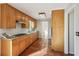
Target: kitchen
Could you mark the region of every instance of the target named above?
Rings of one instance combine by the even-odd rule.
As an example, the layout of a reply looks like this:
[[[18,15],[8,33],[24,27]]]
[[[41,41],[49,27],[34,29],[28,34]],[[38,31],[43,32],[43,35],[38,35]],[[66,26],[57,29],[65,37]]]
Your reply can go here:
[[[0,54],[3,56],[18,55],[26,48],[30,45],[35,41],[36,41],[38,37],[37,38],[38,34],[37,30],[36,27],[37,29],[37,24],[35,23],[37,23],[36,19],[32,18],[31,16],[27,15],[19,10],[15,8],[8,4],[0,4],[0,32],[1,44],[1,48],[0,46],[1,50],[0,52],[2,52]]]
[[[4,3],[0,4],[0,55],[3,56],[38,56],[36,55],[41,56],[58,56],[71,55],[73,56],[74,54],[73,53],[69,54],[67,53],[68,47],[67,38],[65,39],[67,33],[66,30],[66,25],[65,21],[68,21],[65,18],[65,13],[67,13],[66,10],[68,5],[72,5],[67,3],[65,3],[61,4],[63,3],[54,3],[56,4],[50,3],[45,3],[47,4],[41,3]],[[72,41],[71,44],[72,46]]]

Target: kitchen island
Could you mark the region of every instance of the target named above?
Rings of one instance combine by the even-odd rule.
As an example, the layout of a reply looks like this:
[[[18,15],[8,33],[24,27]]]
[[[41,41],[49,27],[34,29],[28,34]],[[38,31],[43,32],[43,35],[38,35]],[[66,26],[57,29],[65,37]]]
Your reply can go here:
[[[33,33],[24,35],[16,36],[16,37],[12,39],[8,39],[2,38],[1,43],[1,55],[4,56],[18,56],[20,54],[33,43],[37,40],[38,36],[38,33],[36,32]]]

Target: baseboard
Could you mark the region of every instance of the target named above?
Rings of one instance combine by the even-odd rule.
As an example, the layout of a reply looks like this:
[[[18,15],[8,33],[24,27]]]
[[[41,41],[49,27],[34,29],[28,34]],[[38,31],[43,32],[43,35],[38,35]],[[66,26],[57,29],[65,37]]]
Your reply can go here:
[[[69,54],[74,54],[74,52],[69,52]]]
[[[51,49],[52,51],[57,52],[64,53],[64,51],[57,51],[52,48]]]

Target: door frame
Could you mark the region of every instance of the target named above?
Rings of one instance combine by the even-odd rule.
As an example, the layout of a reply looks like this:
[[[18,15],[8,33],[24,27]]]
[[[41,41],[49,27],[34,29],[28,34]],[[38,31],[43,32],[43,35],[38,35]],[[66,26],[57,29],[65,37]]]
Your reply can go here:
[[[66,9],[65,10],[65,19],[64,24],[65,22],[64,27],[64,53],[67,54],[68,54],[68,28],[69,30],[68,25],[68,15],[73,9],[74,11],[74,24],[75,22],[75,18],[76,20],[75,15],[76,15],[75,8],[76,4],[70,4],[68,8]],[[75,28],[75,23],[74,26],[74,34],[75,32],[76,29]],[[74,38],[74,49],[75,47],[75,37]],[[75,36],[75,34],[73,35]],[[75,51],[75,49],[73,50]],[[75,54],[75,52],[73,53]]]
[[[74,54],[69,52],[70,46],[69,47],[70,41],[69,42],[70,39],[70,31],[69,33],[70,29],[69,26],[70,28],[69,24],[70,26],[69,14],[72,12],[74,12],[74,9],[71,9],[69,13],[68,11],[68,54]],[[74,14],[74,16],[75,16],[75,15]],[[74,21],[74,20],[73,19],[73,21]],[[73,25],[74,25],[74,24],[73,23]],[[75,33],[75,32],[74,31],[74,33]]]

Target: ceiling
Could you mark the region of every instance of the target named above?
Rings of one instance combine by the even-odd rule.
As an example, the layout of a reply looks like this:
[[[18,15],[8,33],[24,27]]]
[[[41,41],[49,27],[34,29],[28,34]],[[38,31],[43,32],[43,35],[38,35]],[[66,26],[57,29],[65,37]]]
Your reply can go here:
[[[60,9],[64,9],[70,4],[66,3],[8,3],[11,5],[25,13],[29,15],[38,20],[42,20],[49,19],[51,18],[51,14],[52,10]],[[46,18],[41,18],[38,13],[40,12],[45,12],[46,14]]]

